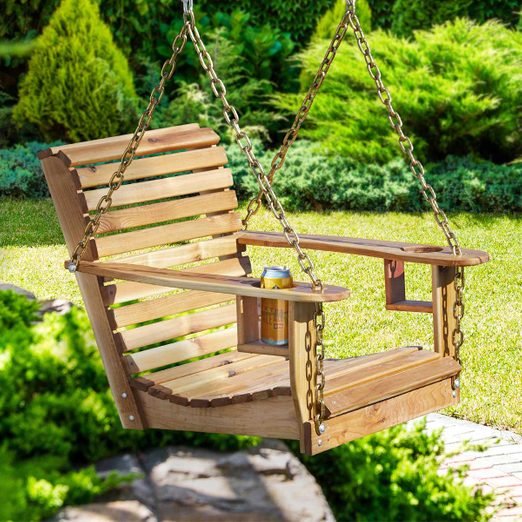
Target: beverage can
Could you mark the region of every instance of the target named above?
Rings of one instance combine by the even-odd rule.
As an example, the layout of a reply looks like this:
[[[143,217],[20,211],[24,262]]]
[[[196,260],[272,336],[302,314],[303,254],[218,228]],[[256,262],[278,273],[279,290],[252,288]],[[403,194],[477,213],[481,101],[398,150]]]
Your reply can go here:
[[[261,301],[261,337],[263,342],[272,345],[280,346],[288,344],[288,301],[263,298]],[[291,288],[293,285],[293,280],[289,268],[276,266],[265,267],[261,277],[261,287],[268,289],[278,289]]]

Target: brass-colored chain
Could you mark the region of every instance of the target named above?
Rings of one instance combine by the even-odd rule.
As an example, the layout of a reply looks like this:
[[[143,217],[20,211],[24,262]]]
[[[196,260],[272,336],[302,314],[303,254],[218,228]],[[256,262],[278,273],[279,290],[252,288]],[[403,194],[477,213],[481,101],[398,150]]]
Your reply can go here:
[[[425,180],[425,170],[422,164],[416,157],[411,139],[404,133],[402,120],[399,114],[393,107],[391,94],[383,82],[381,72],[374,58],[355,11],[355,0],[346,0],[346,5],[349,24],[352,28],[359,48],[365,60],[368,72],[377,87],[377,95],[386,108],[390,124],[399,138],[399,145],[402,152],[409,160],[409,168],[420,184],[422,194],[432,209],[436,223],[440,226],[454,255],[462,255],[462,250],[456,235],[452,230],[445,212],[439,206],[436,194],[432,186]],[[454,284],[456,295],[456,300],[453,312],[455,320],[455,327],[452,338],[455,350],[455,358],[460,364],[460,349],[464,340],[464,335],[461,328],[461,322],[464,315],[464,306],[463,297],[465,288],[464,267],[457,267],[455,275]],[[459,380],[453,380],[454,389],[460,385]]]
[[[263,167],[254,153],[252,143],[246,132],[241,128],[239,114],[233,105],[228,101],[226,87],[215,71],[213,61],[203,42],[196,26],[193,12],[189,10],[184,13],[184,18],[187,24],[189,34],[197,53],[202,67],[210,80],[212,91],[216,98],[220,99],[223,107],[223,115],[226,122],[232,129],[236,142],[246,157],[250,168],[257,180],[268,207],[279,222],[288,243],[295,249],[300,267],[310,278],[314,289],[322,291],[323,285],[320,279],[316,276],[313,262],[305,251],[301,249],[299,236],[288,220],[283,207],[273,190],[269,179]],[[318,303],[316,307],[315,320],[316,339],[315,350],[317,365],[317,369],[315,377],[315,404],[314,421],[317,433],[322,434],[325,429],[323,422],[325,410],[323,396],[325,378],[323,369],[324,347],[322,340],[322,332],[324,328],[325,318],[322,303]]]
[[[283,167],[289,149],[297,139],[299,132],[309,113],[316,97],[336,56],[338,50],[345,36],[349,26],[349,13],[346,11],[330,43],[323,59],[309,89],[304,98],[301,106],[296,115],[292,125],[284,137],[282,144],[272,161],[268,177],[271,185],[276,172]],[[257,213],[260,207],[263,195],[261,189],[257,195],[251,199],[247,207],[247,212],[243,222],[244,228],[247,229],[250,219]]]
[[[103,215],[107,213],[112,205],[112,196],[123,184],[126,171],[133,161],[139,146],[145,133],[148,129],[155,110],[163,96],[167,82],[171,79],[175,72],[178,57],[185,47],[187,40],[187,26],[185,23],[172,44],[172,56],[162,65],[160,81],[152,90],[147,107],[140,117],[137,127],[124,152],[117,170],[113,173],[110,179],[108,192],[99,199],[94,214],[90,219],[85,228],[83,237],[75,248],[67,267],[69,271],[75,272],[90,241],[97,233]]]

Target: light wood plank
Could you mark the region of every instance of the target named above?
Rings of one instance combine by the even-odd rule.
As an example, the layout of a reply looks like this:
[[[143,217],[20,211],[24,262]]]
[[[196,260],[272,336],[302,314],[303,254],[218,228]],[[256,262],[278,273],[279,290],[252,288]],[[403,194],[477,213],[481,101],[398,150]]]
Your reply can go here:
[[[237,331],[235,327],[199,336],[194,338],[173,343],[131,354],[125,355],[124,358],[129,373],[137,373],[163,367],[168,365],[178,363],[190,359],[203,356],[225,349],[233,347],[237,344]]]
[[[173,150],[188,149],[194,149],[213,146],[219,143],[219,136],[209,128],[201,128],[196,124],[188,124],[182,126],[151,130],[146,132],[137,150],[137,156],[161,153]],[[119,160],[133,135],[129,134],[55,147],[49,150],[49,154],[55,154],[59,151],[63,152],[68,158],[71,166],[83,165],[108,161]]]
[[[231,300],[231,296],[226,294],[219,294],[196,291],[186,291],[174,295],[170,295],[113,309],[114,318],[116,326],[120,328],[156,319],[173,315],[195,309],[223,303]]]
[[[367,382],[340,392],[325,396],[325,404],[329,416],[335,416],[367,406],[428,385],[457,375],[460,371],[460,367],[454,359],[447,357],[443,357],[425,364],[383,377],[378,380]]]
[[[198,274],[187,272],[154,268],[141,265],[131,265],[122,263],[98,262],[84,262],[79,267],[80,271],[104,277],[120,279],[161,286],[170,286],[174,288],[179,288],[264,298],[303,302],[330,302],[345,299],[350,294],[347,289],[331,285],[325,285],[321,291],[313,290],[310,284],[296,282],[292,288],[280,289],[261,289],[259,279],[224,275]]]
[[[418,313],[432,313],[433,311],[432,303],[428,301],[410,300],[406,300],[402,301],[398,301],[392,304],[386,304],[386,310],[393,311],[411,312]]]
[[[230,188],[233,184],[231,169],[221,168],[218,169],[171,177],[164,177],[158,180],[130,183],[122,185],[113,195],[113,207],[135,204],[198,193],[202,185],[209,188],[209,190],[216,190]],[[84,190],[88,210],[94,210],[99,200],[107,191],[107,186],[101,189]]]
[[[238,352],[249,353],[263,355],[270,355],[282,357],[289,359],[289,352],[288,345],[279,346],[271,345],[267,344],[260,340],[259,340],[243,344],[239,343],[237,347]]]
[[[125,180],[130,181],[196,170],[209,170],[224,166],[227,162],[225,150],[221,147],[213,147],[211,148],[163,155],[134,160],[125,173]],[[95,166],[77,169],[81,185],[84,189],[108,184],[117,166],[116,164],[104,164]]]
[[[477,265],[489,261],[489,256],[485,251],[463,249],[461,256],[454,255],[450,247],[434,247],[427,245],[413,245],[408,243],[365,239],[321,235],[301,234],[300,239],[300,244],[303,248],[359,255],[395,260],[445,266],[466,266]],[[289,244],[282,233],[268,232],[242,231],[238,234],[238,240],[240,244],[282,248],[288,248]]]
[[[106,286],[106,304],[117,304],[132,300],[145,298],[164,293],[173,291],[172,287],[141,283],[128,281],[118,283]],[[222,275],[241,276],[250,273],[250,260],[246,257],[238,257],[219,262],[192,267],[185,270],[191,273],[218,274]]]
[[[202,215],[208,210],[218,213],[237,209],[237,199],[234,191],[224,191],[212,195],[192,197],[145,205],[112,211],[104,215],[100,223],[99,234],[117,231],[130,228],[138,227]]]
[[[180,246],[157,250],[143,254],[118,258],[118,262],[146,265],[161,268],[173,267],[177,265],[192,263],[206,260],[216,257],[229,256],[243,251],[244,247],[238,247],[234,234],[226,235],[214,239],[197,241]]]
[[[180,337],[205,330],[222,326],[236,322],[236,309],[234,304],[233,304],[189,314],[124,331],[121,334],[125,349],[127,351],[162,342]]]
[[[449,267],[438,267],[434,266],[432,269],[432,291],[433,313],[434,337],[434,350],[445,356],[455,357],[455,348],[453,342],[453,334],[456,324],[455,318],[453,314],[453,310],[456,298],[455,285],[454,287],[455,268]]]
[[[458,403],[458,395],[453,398],[450,378],[435,383],[354,411],[326,420],[326,431],[322,436],[317,436],[312,422],[307,422],[304,427],[305,436],[301,443],[301,451],[309,455],[315,455],[345,443],[427,414]]]

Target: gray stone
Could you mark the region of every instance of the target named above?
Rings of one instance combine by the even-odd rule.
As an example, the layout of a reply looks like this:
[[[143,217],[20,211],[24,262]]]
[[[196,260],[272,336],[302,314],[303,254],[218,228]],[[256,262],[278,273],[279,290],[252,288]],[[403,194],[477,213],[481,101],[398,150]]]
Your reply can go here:
[[[18,294],[25,296],[29,299],[31,300],[35,300],[36,298],[34,294],[22,288],[16,286],[12,284],[4,283],[0,283],[0,291],[5,291],[10,290]]]
[[[150,509],[137,501],[131,500],[125,501],[117,501],[106,503],[97,503],[65,508],[52,520],[56,522],[157,522],[157,518]]]
[[[63,315],[71,311],[73,304],[69,301],[61,299],[56,299],[52,300],[40,301],[40,314],[43,315],[47,313],[56,313],[60,315]]]

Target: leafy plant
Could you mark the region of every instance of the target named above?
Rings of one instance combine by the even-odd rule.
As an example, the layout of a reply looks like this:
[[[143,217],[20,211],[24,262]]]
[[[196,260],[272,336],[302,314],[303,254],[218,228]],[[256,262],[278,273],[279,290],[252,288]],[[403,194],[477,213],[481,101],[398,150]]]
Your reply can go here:
[[[480,26],[466,20],[458,19],[430,31],[416,32],[411,43],[380,31],[374,31],[371,36],[373,53],[404,122],[405,131],[411,135],[420,157],[435,161],[444,159],[448,155],[473,155],[498,162],[511,161],[522,153],[518,116],[522,87],[519,57],[522,52],[522,34],[508,29],[493,21]],[[376,91],[357,46],[344,42],[310,114],[310,121],[301,134],[317,143],[319,148],[331,154],[341,154],[358,161],[385,163],[398,155],[397,138],[389,124],[385,109],[377,98]],[[299,57],[304,70],[301,76],[301,95],[280,95],[273,103],[284,110],[295,111],[315,72],[315,67],[324,53],[325,41],[316,41]]]
[[[19,124],[30,123],[37,126],[46,140],[61,139],[78,140],[91,139],[115,134],[128,129],[135,116],[135,94],[131,74],[124,56],[114,45],[109,28],[101,22],[96,5],[90,0],[63,0],[38,41],[29,65],[29,71],[20,84],[20,99],[14,110],[13,119]]]
[[[312,36],[312,41],[320,39],[331,39],[334,34],[336,29],[346,10],[346,0],[337,0],[331,9],[328,10],[319,21]],[[365,32],[370,32],[372,25],[372,14],[369,6],[367,0],[357,0],[356,7],[356,14]]]

